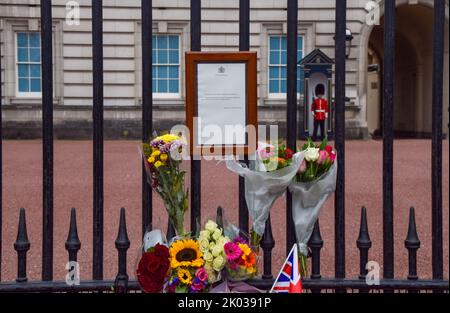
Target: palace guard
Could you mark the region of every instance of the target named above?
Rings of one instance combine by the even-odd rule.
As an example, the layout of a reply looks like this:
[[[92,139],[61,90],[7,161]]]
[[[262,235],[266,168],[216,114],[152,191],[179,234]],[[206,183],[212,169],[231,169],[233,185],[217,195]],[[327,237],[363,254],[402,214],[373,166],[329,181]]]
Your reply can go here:
[[[320,138],[321,142],[326,136],[325,121],[328,117],[329,110],[327,101],[324,97],[325,91],[325,86],[322,84],[318,84],[315,89],[315,93],[316,97],[313,101],[311,108],[312,114],[314,118],[314,127],[312,139],[313,141],[317,141],[318,130],[320,127]]]

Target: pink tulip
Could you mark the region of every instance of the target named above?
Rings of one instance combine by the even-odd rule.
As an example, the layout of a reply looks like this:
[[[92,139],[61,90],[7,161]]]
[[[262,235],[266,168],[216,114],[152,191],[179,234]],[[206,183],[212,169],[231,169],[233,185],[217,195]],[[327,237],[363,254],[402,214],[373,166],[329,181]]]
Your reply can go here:
[[[317,162],[319,165],[324,164],[327,160],[329,156],[329,153],[327,151],[323,150],[322,149],[319,153],[319,158]]]
[[[336,158],[336,154],[333,150],[332,154],[331,152],[329,156],[332,164],[333,163],[334,163]]]
[[[303,160],[301,164],[299,169],[299,173],[303,173],[305,172],[307,168],[307,164],[305,160]]]

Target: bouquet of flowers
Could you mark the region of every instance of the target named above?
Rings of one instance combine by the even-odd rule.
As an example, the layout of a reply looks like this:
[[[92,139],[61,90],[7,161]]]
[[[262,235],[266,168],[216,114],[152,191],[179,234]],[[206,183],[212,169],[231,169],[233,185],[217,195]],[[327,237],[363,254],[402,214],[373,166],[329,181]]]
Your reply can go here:
[[[200,232],[198,240],[199,246],[204,258],[205,262],[204,267],[208,275],[208,282],[212,284],[220,280],[221,276],[221,272],[224,268],[226,264],[227,259],[226,258],[224,247],[230,240],[228,237],[224,236],[223,231],[214,221],[210,220],[205,224],[205,229]]]
[[[258,263],[257,261],[258,255],[251,247],[246,239],[242,237],[236,237],[233,241],[225,244],[224,248],[227,260],[226,271],[227,269],[227,277],[234,281],[238,281],[250,279],[256,276]]]
[[[181,236],[185,235],[183,226],[185,213],[188,209],[188,190],[184,188],[185,172],[180,169],[181,159],[180,154],[182,149],[185,145],[185,140],[180,136],[173,134],[166,134],[155,138],[148,144],[142,144],[142,153],[144,157],[144,162],[150,185],[162,199],[169,216],[171,222],[175,230],[177,235]]]
[[[209,286],[208,279],[208,273],[204,267],[205,261],[199,246],[198,242],[192,239],[180,239],[173,242],[169,248],[171,273],[169,278],[167,290],[168,293],[196,293],[208,291]]]
[[[234,160],[227,160],[227,168],[245,178],[245,196],[247,205],[252,222],[252,228],[250,236],[250,246],[257,247],[264,233],[265,226],[270,210],[277,198],[282,195],[295,176],[302,161],[302,154],[295,154],[284,145],[260,143],[256,155],[256,170],[251,170],[244,164],[240,164]]]
[[[138,282],[144,292],[149,293],[157,293],[162,292],[170,271],[170,259],[169,250],[164,236],[160,230],[154,230],[145,234],[144,239],[144,246],[137,266],[136,275]]]
[[[289,186],[289,189],[292,194],[292,199],[293,207],[292,211],[300,257],[300,265],[303,278],[307,275],[306,259],[308,255],[307,243],[312,233],[315,224],[319,216],[320,211],[325,202],[331,194],[335,191],[337,170],[336,152],[328,143],[327,138],[317,147],[309,138],[308,141],[301,149],[304,157],[297,174]]]

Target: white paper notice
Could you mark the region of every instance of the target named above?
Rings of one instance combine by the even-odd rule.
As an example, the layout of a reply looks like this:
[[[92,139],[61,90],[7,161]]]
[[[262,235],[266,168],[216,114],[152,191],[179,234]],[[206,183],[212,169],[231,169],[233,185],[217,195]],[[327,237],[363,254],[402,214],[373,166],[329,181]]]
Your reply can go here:
[[[246,124],[246,67],[245,63],[199,63],[197,66],[197,102],[198,122],[197,135],[199,145],[246,145],[246,140],[245,130]]]

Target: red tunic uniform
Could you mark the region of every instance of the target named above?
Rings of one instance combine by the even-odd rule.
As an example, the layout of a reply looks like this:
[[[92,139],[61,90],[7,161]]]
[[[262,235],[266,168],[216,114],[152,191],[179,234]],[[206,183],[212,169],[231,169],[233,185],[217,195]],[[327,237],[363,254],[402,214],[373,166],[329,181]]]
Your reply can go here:
[[[324,99],[316,98],[312,104],[311,109],[315,120],[322,121],[324,121],[328,116],[328,114],[329,110],[327,101]]]

